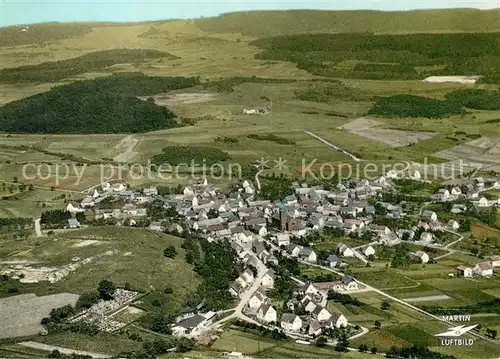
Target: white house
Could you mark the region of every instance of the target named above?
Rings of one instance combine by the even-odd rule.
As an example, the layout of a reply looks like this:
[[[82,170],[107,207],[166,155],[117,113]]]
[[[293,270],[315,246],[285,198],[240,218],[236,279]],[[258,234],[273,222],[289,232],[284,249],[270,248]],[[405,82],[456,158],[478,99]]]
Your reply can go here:
[[[270,305],[272,304],[262,304],[259,309],[257,313],[257,315],[258,319],[266,323],[277,322],[277,313],[275,309]]]
[[[344,276],[343,278],[342,276],[342,282],[345,290],[357,290],[359,289],[359,285],[352,277],[348,276]]]
[[[324,322],[330,319],[331,315],[331,313],[323,307],[319,305],[312,311],[311,315],[320,322]]]
[[[436,221],[438,218],[437,214],[433,211],[427,210],[425,210],[422,215],[425,219],[432,221]]]
[[[248,306],[251,308],[255,309],[260,307],[263,304],[268,302],[268,298],[262,293],[260,291],[256,291],[252,296],[248,302]]]
[[[456,186],[451,189],[451,195],[454,196],[458,196],[462,195],[462,192],[460,187],[458,186]]]
[[[273,270],[271,269],[267,271],[262,278],[261,285],[268,288],[272,288],[274,286],[275,274]]]
[[[410,172],[410,178],[414,180],[419,180],[421,179],[421,175],[419,171],[417,170],[415,170]]]
[[[114,192],[121,192],[125,190],[127,188],[121,183],[115,183],[117,184],[113,184],[112,188]]]
[[[477,206],[480,207],[489,207],[490,205],[490,204],[489,200],[485,197],[481,197],[477,203]]]
[[[111,190],[111,186],[110,183],[106,182],[105,182],[101,184],[101,189],[103,192],[107,192],[107,191]]]
[[[460,227],[459,223],[457,221],[453,220],[449,220],[447,225],[450,229],[455,231],[459,229]]]
[[[496,256],[498,255],[494,256],[491,256],[490,258],[492,267],[500,267],[500,256]]]
[[[318,294],[318,290],[312,283],[308,283],[299,288],[299,292],[304,294],[305,295],[309,294],[314,295]]]
[[[343,314],[339,313],[332,313],[329,320],[328,320],[330,328],[331,327],[335,327],[337,328],[346,327],[348,326],[348,322],[346,317]]]
[[[303,247],[299,252],[299,258],[310,263],[316,263],[317,259],[317,255],[316,254],[312,249],[308,247]]]
[[[95,200],[95,198],[99,197],[99,191],[98,193],[97,189],[93,188],[88,191],[88,196],[90,196],[94,198]]]
[[[455,204],[452,206],[451,213],[462,213],[466,211],[467,209],[467,207],[465,205],[461,204]]]
[[[354,253],[352,249],[351,249],[346,245],[342,243],[338,245],[338,252],[341,256],[346,257],[353,257],[354,255]]]
[[[308,313],[310,313],[314,311],[316,307],[316,304],[310,299],[308,299],[302,303],[303,305],[304,310]]]
[[[482,262],[482,263],[475,264],[477,265],[473,268],[473,273],[479,276],[485,277],[494,275],[493,274],[493,268],[489,262]]]
[[[441,200],[446,201],[450,198],[450,192],[446,189],[439,189],[438,191],[438,195]]]
[[[289,246],[289,252],[292,257],[298,257],[300,250],[301,252],[301,247],[297,245],[291,244],[293,245]]]
[[[280,324],[282,329],[286,331],[299,332],[302,327],[302,321],[300,317],[294,314],[288,313],[284,313],[281,318],[281,322]]]
[[[253,272],[249,269],[247,268],[241,275],[241,277],[245,280],[246,284],[250,284],[254,281],[254,277]]]
[[[413,257],[419,260],[424,264],[429,262],[430,258],[429,258],[428,254],[422,251],[417,251],[417,252],[413,254]]]
[[[322,331],[322,327],[320,323],[315,319],[310,319],[307,333],[312,336],[316,336],[320,335]]]
[[[428,232],[422,232],[420,237],[420,241],[424,243],[432,243],[434,237],[432,233]]]
[[[278,246],[281,247],[282,245],[287,246],[290,244],[290,236],[289,234],[281,233],[283,234],[278,234],[277,237]]]
[[[332,254],[327,258],[327,262],[330,268],[334,268],[338,266],[339,265],[341,261],[340,260],[337,256]]]
[[[78,205],[78,204],[70,202],[66,207],[66,211],[67,211],[73,214],[78,213],[86,211]]]
[[[366,247],[363,251],[364,255],[367,256],[367,257],[375,254],[375,249],[371,246]]]
[[[473,276],[473,272],[472,268],[465,266],[458,266],[456,269],[456,275],[459,276],[467,278],[469,278]]]

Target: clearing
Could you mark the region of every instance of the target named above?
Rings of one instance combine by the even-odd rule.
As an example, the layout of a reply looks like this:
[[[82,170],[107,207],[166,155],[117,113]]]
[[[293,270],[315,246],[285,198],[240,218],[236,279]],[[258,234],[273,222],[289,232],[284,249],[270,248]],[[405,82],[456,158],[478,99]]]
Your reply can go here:
[[[48,316],[52,309],[64,306],[69,304],[74,306],[79,298],[79,294],[63,293],[38,297],[34,294],[25,294],[2,299],[0,301],[0,321],[2,324],[0,327],[0,338],[6,338],[35,335],[45,328],[40,323],[43,318]]]
[[[216,99],[218,95],[214,93],[177,93],[175,94],[160,94],[152,96],[154,100],[156,105],[161,106],[179,105],[190,104],[194,104],[212,101]],[[141,97],[141,99],[146,99],[149,97]]]
[[[475,84],[479,78],[479,76],[432,76],[428,77],[423,80],[424,82],[433,83],[452,83],[471,84]]]
[[[120,154],[117,155],[112,159],[116,162],[127,162],[134,158],[138,154],[133,150],[140,141],[131,135],[128,135],[119,142],[115,147],[116,150],[120,151]]]
[[[431,132],[418,132],[388,129],[378,128],[376,127],[384,124],[369,117],[362,117],[350,121],[337,128],[341,130],[346,130],[354,134],[377,141],[384,143],[392,147],[402,147],[425,140],[429,139],[437,135],[437,133]]]

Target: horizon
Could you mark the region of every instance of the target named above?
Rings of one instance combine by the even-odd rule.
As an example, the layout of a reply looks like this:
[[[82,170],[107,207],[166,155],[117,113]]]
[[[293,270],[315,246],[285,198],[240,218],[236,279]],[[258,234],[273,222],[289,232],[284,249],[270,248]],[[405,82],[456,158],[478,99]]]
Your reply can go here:
[[[449,1],[415,0],[407,0],[399,2],[384,0],[379,1],[371,0],[354,0],[348,3],[319,0],[310,0],[306,2],[286,1],[276,1],[265,4],[261,1],[243,1],[231,0],[210,2],[202,1],[193,6],[194,1],[180,2],[150,2],[142,3],[135,0],[121,2],[117,1],[96,2],[92,1],[84,2],[70,0],[54,1],[11,1],[7,0],[0,5],[0,27],[43,23],[86,22],[133,23],[178,20],[185,20],[216,17],[232,13],[258,11],[291,11],[295,10],[312,11],[367,11],[398,12],[422,10],[455,10],[459,9],[482,10],[491,10],[498,9],[500,5],[500,0],[454,0],[452,6]]]

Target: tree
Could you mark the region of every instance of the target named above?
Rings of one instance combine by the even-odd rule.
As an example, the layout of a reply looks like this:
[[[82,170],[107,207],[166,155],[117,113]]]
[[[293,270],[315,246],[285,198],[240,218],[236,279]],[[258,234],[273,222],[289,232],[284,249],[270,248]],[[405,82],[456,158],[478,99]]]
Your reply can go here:
[[[172,258],[172,259],[176,257],[177,253],[177,251],[175,247],[171,245],[166,248],[165,249],[163,253],[164,256],[168,258]]]
[[[492,339],[496,339],[497,335],[497,330],[492,329],[488,328],[486,330],[486,335],[492,338]]]
[[[172,294],[173,292],[173,288],[169,286],[168,286],[164,288],[164,293],[167,294]]]
[[[377,348],[376,347],[372,347],[371,349],[371,353],[374,354],[378,353],[377,352]]]
[[[359,345],[359,349],[358,347],[359,352],[364,352],[368,351],[368,346],[366,344],[363,344]]]
[[[195,348],[195,344],[194,340],[190,338],[189,338],[184,337],[180,338],[177,344],[177,351],[184,353],[189,351]]]
[[[209,219],[213,219],[219,217],[219,213],[216,209],[212,208],[208,211],[207,216]]]
[[[384,310],[388,310],[390,308],[390,304],[387,300],[383,300],[385,301],[382,301],[381,305],[381,309]]]
[[[374,328],[376,329],[380,329],[381,328],[381,324],[380,321],[376,320],[375,320],[374,324]]]
[[[346,334],[344,330],[341,334],[340,338],[339,338],[335,347],[335,351],[341,352],[345,352],[348,351],[349,343],[349,342]]]
[[[321,347],[322,347],[326,346],[327,342],[327,338],[323,336],[321,336],[316,339],[316,346]]]
[[[104,300],[112,300],[116,289],[115,284],[110,281],[104,279],[99,282],[98,289],[99,297]]]

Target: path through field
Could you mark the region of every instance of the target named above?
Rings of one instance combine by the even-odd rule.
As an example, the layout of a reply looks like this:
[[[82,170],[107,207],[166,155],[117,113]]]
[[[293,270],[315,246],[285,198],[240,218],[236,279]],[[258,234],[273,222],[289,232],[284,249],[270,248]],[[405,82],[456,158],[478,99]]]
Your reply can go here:
[[[140,141],[131,135],[128,135],[119,142],[115,147],[118,151],[123,151],[116,156],[112,159],[116,162],[120,162],[124,163],[129,161],[134,158],[138,154],[133,150]]]
[[[335,145],[321,137],[309,131],[305,130],[302,131],[304,132],[312,137],[316,138],[317,139],[331,147],[332,147],[341,152],[352,158],[354,161],[359,162],[360,160],[359,158],[354,155]]]
[[[90,356],[94,358],[109,358],[112,356],[108,355],[102,354],[71,349],[57,346],[49,345],[37,342],[31,341],[23,342],[17,344],[27,347],[37,349],[45,351],[50,351],[57,350],[63,354],[70,355],[75,354],[85,356]]]

